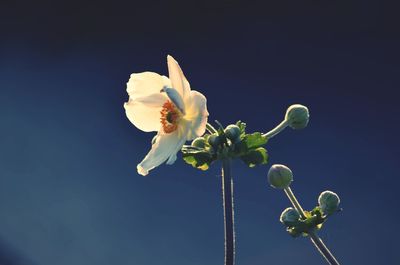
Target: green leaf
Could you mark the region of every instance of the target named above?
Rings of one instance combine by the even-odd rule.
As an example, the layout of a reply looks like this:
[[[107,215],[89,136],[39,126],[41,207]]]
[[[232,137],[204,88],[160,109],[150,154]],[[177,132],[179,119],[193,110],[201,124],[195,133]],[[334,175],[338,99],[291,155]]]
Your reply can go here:
[[[248,151],[247,153],[241,156],[242,161],[248,165],[249,167],[253,167],[257,165],[264,164],[266,164],[268,160],[268,156],[266,148],[260,147],[259,148]]]
[[[306,219],[301,219],[299,223],[287,225],[287,230],[291,236],[296,237],[300,235],[307,236],[309,231],[316,229],[318,230],[321,229],[323,224],[326,220],[327,219],[321,216],[321,211],[318,206],[311,211],[304,211],[304,213],[306,217]]]
[[[191,165],[196,168],[203,170],[207,170],[208,169],[210,164],[215,160],[211,154],[205,150],[201,151],[191,151],[189,152],[182,150],[183,154],[183,158],[185,162]]]
[[[287,232],[293,237],[298,237],[303,234],[302,233],[301,231],[297,231],[299,230],[295,228],[297,227],[287,227]]]
[[[263,136],[260,132],[256,132],[254,133],[245,135],[243,141],[248,149],[251,149],[260,147],[266,144],[267,142],[267,138]]]
[[[240,138],[243,138],[244,137],[245,133],[246,125],[247,124],[241,121],[239,121],[235,124],[239,127],[240,131],[240,135],[242,136],[244,136]]]

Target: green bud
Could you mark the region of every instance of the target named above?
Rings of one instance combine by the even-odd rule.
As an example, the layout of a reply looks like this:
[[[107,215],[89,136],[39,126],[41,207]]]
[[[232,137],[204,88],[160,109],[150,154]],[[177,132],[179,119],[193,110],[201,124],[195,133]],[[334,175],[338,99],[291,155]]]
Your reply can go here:
[[[208,139],[208,142],[212,147],[217,148],[221,143],[221,139],[218,135],[214,134],[212,135],[210,135]]]
[[[339,196],[335,193],[330,191],[325,191],[321,193],[318,199],[318,202],[322,211],[325,215],[330,215],[334,213],[338,210],[338,205],[339,207],[340,200]]]
[[[240,136],[240,128],[236,125],[230,124],[232,125],[228,125],[225,129],[224,132],[227,138],[234,142],[235,143],[237,142]]]
[[[291,128],[296,129],[302,129],[306,127],[309,121],[309,112],[308,108],[302,105],[299,104],[295,104],[290,106],[287,110],[285,118]]]
[[[293,180],[293,176],[292,172],[289,168],[284,165],[277,164],[273,164],[275,165],[272,165],[268,172],[268,180],[271,186],[275,188],[282,189],[289,187],[291,183]]]
[[[205,148],[206,142],[205,143],[205,138],[203,137],[199,137],[195,139],[194,139],[191,144],[192,146],[200,148]]]
[[[287,208],[282,212],[282,213],[280,217],[280,222],[290,227],[290,226],[294,226],[299,223],[300,216],[298,212],[298,211],[291,207]]]

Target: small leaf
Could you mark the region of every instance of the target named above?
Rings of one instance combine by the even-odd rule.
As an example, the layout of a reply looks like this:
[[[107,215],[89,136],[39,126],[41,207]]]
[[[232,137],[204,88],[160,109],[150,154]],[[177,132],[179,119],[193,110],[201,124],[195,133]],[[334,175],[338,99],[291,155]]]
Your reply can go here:
[[[287,225],[287,230],[289,234],[295,237],[300,235],[307,236],[309,231],[316,229],[318,230],[322,228],[323,223],[327,220],[323,216],[322,218],[321,211],[318,206],[311,211],[304,211],[304,215],[306,216],[306,219],[300,219],[298,223],[291,224]]]
[[[245,155],[241,156],[242,161],[245,163],[250,167],[254,167],[254,166],[267,163],[268,159],[268,157],[266,149],[262,147],[259,147],[259,148],[248,151]]]
[[[302,232],[299,231],[295,228],[297,227],[289,227],[288,226],[287,231],[292,237],[298,237],[303,234],[302,233]]]
[[[246,123],[242,122],[243,121],[239,121],[235,124],[239,127],[240,131],[240,135],[242,136],[246,135],[245,134]]]
[[[263,136],[260,132],[256,132],[252,134],[248,134],[244,137],[243,141],[246,145],[247,149],[257,148],[262,146],[266,144],[267,142],[267,138]]]
[[[182,149],[183,154],[183,158],[185,162],[191,165],[196,168],[203,170],[207,170],[208,169],[210,164],[215,160],[212,155],[208,152],[204,150],[205,151],[193,151],[187,152],[183,150]]]

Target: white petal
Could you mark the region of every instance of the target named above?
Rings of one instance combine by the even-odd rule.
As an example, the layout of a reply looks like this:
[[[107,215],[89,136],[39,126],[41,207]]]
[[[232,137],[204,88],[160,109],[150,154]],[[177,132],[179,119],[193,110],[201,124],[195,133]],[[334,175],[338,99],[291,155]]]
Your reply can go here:
[[[174,154],[170,156],[166,163],[168,165],[170,165],[174,163],[177,158],[176,154],[179,152],[186,141],[187,139],[187,135],[191,127],[187,126],[187,123],[181,123],[179,128],[178,129],[178,135],[181,140],[179,142],[176,146],[176,148],[173,153]]]
[[[185,77],[179,65],[175,59],[172,56],[168,55],[167,58],[168,68],[169,74],[169,78],[171,82],[172,87],[176,89],[181,96],[184,101],[186,101],[189,96],[190,90],[190,85],[186,78]]]
[[[154,94],[147,97],[141,97],[134,100],[130,100],[124,104],[125,111],[127,116],[131,123],[132,123],[139,129],[146,132],[154,131],[158,131],[161,127],[160,119],[161,117],[160,111],[161,111],[163,103],[167,102],[167,98],[164,94],[158,93],[159,94]]]
[[[171,83],[167,77],[158,74],[153,72],[144,72],[142,73],[136,73],[132,74],[127,84],[127,91],[131,100],[142,97],[146,97],[152,94],[160,93],[160,91],[164,86],[171,87]]]
[[[167,96],[182,113],[185,113],[184,105],[184,101],[183,100],[179,93],[173,88],[165,87],[161,90],[166,93]]]
[[[176,154],[180,149],[184,143],[184,138],[180,137],[180,133],[177,131],[169,134],[163,134],[159,133],[150,151],[143,160],[137,167],[138,173],[142,175],[147,175],[150,170],[158,166],[164,162],[172,156],[172,157],[176,159]]]
[[[207,112],[206,98],[204,95],[197,91],[194,90],[190,92],[190,96],[186,103],[186,114],[184,118],[189,124],[190,129],[187,135],[187,140],[191,140],[204,134],[205,132],[209,113]]]
[[[176,146],[176,147],[173,153],[168,159],[166,163],[167,165],[171,165],[175,162],[177,158],[177,154],[181,149],[184,144],[185,144],[186,140],[185,136],[184,138],[181,138],[181,139]]]

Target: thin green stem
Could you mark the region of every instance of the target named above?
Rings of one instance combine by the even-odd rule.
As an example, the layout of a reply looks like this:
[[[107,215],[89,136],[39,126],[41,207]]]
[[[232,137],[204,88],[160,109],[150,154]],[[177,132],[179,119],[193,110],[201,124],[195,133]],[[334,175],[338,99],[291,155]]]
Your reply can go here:
[[[208,130],[210,134],[213,134],[217,132],[217,131],[211,124],[207,123],[206,125],[206,129]]]
[[[280,124],[270,131],[264,134],[262,135],[267,138],[271,138],[278,134],[285,129],[288,125],[288,123],[286,119],[284,120],[283,120]]]
[[[327,247],[322,240],[316,233],[315,231],[309,231],[308,234],[311,240],[314,245],[318,250],[320,253],[326,260],[329,264],[334,265],[339,265],[339,263],[334,256]]]
[[[334,256],[323,242],[319,236],[317,234],[315,230],[312,230],[307,232],[312,242],[319,252],[325,259],[329,264],[334,265],[340,265],[339,263]],[[304,211],[296,198],[290,187],[283,189],[291,202],[293,206],[299,213],[302,219],[306,219],[306,215],[305,215]]]
[[[234,218],[234,214],[233,191],[233,181],[231,173],[231,159],[227,158],[222,160],[222,193],[223,197],[224,219],[225,248],[225,252],[224,265],[234,265],[235,261],[235,241]]]
[[[298,212],[300,215],[302,219],[306,219],[306,217],[304,211],[296,198],[290,187],[286,187],[284,190],[289,199],[294,207]]]

